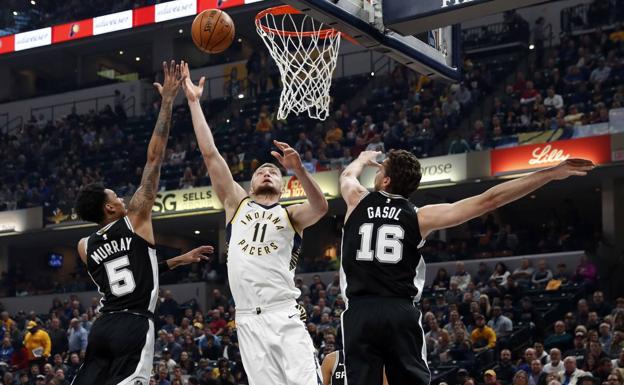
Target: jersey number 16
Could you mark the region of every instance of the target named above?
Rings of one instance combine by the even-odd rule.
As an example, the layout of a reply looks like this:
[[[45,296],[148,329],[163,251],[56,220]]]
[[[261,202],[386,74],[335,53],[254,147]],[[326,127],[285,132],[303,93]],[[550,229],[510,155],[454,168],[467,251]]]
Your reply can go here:
[[[356,260],[363,261],[371,261],[375,258],[382,263],[386,263],[397,264],[402,258],[403,245],[401,241],[404,239],[404,229],[398,225],[384,224],[378,228],[375,235],[376,239],[375,246],[375,250],[372,250],[372,243],[374,223],[363,223],[358,230],[361,237],[361,243],[356,255]]]

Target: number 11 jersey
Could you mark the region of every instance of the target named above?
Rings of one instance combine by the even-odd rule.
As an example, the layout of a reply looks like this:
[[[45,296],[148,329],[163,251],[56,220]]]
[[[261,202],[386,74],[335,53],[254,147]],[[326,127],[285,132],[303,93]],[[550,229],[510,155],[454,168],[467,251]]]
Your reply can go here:
[[[425,273],[425,264],[418,249],[424,244],[419,227],[416,207],[402,196],[390,194],[384,191],[375,191],[364,196],[349,216],[343,228],[341,271],[341,289],[348,299],[359,297],[398,297],[419,299],[424,285]]]
[[[301,246],[301,237],[294,229],[290,221],[287,210],[278,203],[268,206],[257,203],[246,197],[240,204],[233,218],[227,226],[226,233],[228,248],[227,265],[230,289],[237,308],[242,309],[252,309],[289,300],[296,300],[300,295],[300,290],[295,287],[294,280],[294,273],[297,263]]]
[[[102,296],[100,312],[105,313],[115,311],[127,311],[146,314],[153,314],[157,305],[159,287],[157,258],[155,247],[135,233],[128,217],[124,217],[105,226],[95,233],[88,237],[86,244],[87,260],[87,270]]]

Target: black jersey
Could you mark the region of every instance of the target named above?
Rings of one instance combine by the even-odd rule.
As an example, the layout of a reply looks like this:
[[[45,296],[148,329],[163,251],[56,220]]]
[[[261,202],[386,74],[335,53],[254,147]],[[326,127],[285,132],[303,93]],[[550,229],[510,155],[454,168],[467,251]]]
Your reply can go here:
[[[344,354],[343,350],[337,350],[337,358],[334,365],[332,372],[330,385],[344,385],[345,374],[344,359]]]
[[[343,227],[341,274],[342,291],[348,298],[377,296],[413,298],[419,297],[424,285],[425,265],[418,250],[423,244],[417,217],[417,208],[406,199],[401,196],[379,191],[366,194],[352,212]]]
[[[154,313],[158,296],[158,267],[155,247],[135,233],[128,217],[124,217],[114,222],[109,224],[87,238],[86,244],[87,260],[87,269],[98,290],[102,295],[100,312],[127,311],[142,313]]]

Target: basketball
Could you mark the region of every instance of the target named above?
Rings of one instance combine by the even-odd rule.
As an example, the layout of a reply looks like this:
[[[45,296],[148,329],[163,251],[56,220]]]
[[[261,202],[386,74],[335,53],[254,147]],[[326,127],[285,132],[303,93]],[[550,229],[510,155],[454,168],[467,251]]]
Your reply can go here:
[[[227,13],[217,9],[209,9],[198,14],[193,21],[191,32],[192,38],[196,46],[201,50],[208,53],[214,54],[222,52],[230,46],[234,38],[235,32],[235,27],[233,21]]]

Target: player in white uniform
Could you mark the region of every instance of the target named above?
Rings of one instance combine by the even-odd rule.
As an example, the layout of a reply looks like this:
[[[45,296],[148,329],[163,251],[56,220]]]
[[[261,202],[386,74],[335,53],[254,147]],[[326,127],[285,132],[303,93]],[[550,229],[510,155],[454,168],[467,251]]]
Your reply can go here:
[[[183,85],[190,109],[195,132],[214,190],[224,206],[228,230],[228,271],[230,287],[236,306],[236,324],[242,360],[251,385],[322,385],[320,370],[311,339],[300,317],[301,313],[296,301],[300,294],[294,283],[294,273],[303,229],[317,222],[327,211],[327,202],[321,190],[304,168],[298,153],[285,143],[274,142],[283,155],[273,150],[272,154],[284,168],[293,170],[305,191],[308,202],[283,208],[279,203],[282,187],[282,176],[279,168],[271,164],[263,164],[253,174],[249,193],[233,180],[229,167],[215,146],[214,140],[199,103],[203,91],[204,77],[196,87],[191,81],[186,65],[183,74],[187,77]]]

